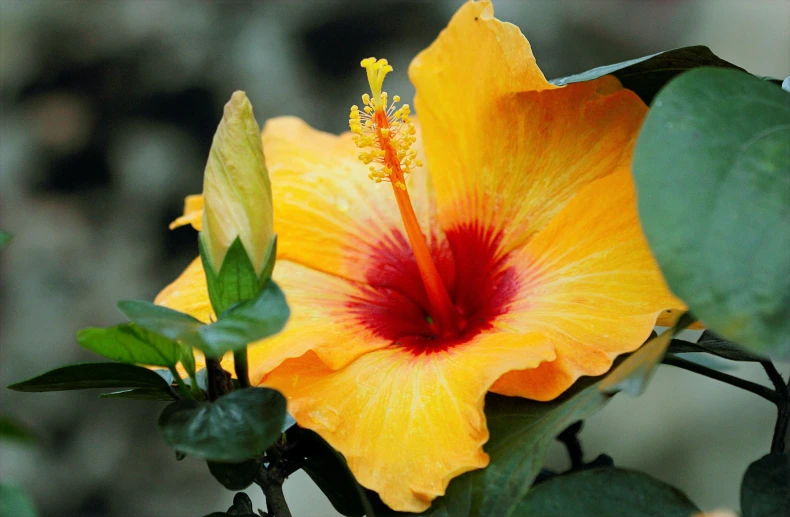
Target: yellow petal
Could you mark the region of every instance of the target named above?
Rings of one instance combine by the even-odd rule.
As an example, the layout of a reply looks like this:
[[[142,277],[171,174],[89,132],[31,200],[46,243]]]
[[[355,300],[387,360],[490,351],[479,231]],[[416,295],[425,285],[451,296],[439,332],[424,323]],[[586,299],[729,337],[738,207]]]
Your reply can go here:
[[[359,151],[353,142],[351,132],[338,136],[314,130],[298,118],[285,117],[268,120],[263,131],[263,143],[273,187],[275,226],[278,237],[278,257],[305,265],[314,269],[357,281],[366,281],[364,264],[388,242],[405,235],[399,212],[390,185],[375,183],[368,178],[369,170],[357,157]],[[425,232],[429,234],[430,207],[426,170],[417,169],[406,179],[417,214]]]
[[[665,309],[684,306],[669,292],[642,233],[637,214],[633,181],[629,169],[622,169],[585,187],[551,223],[531,241],[513,260],[521,275],[522,289],[501,324],[517,329],[528,329],[543,332],[557,348],[557,359],[536,369],[509,373],[493,386],[493,391],[508,395],[517,395],[540,400],[549,400],[559,395],[582,375],[599,375],[609,370],[616,355],[635,350],[642,344],[652,331],[658,315]]]
[[[554,355],[551,345],[539,334],[481,334],[468,343],[440,352],[414,355],[408,348],[392,347],[365,354],[344,368],[336,371],[329,369],[313,354],[287,361],[264,379],[264,384],[280,390],[288,399],[289,411],[301,426],[314,430],[345,456],[351,470],[362,485],[378,492],[387,505],[398,511],[420,512],[428,508],[431,500],[443,494],[450,480],[461,473],[486,466],[489,461],[481,446],[489,439],[483,411],[484,397],[491,383],[504,372],[513,368],[533,367]]]
[[[186,313],[205,323],[209,323],[214,319],[215,315],[208,296],[206,279],[200,256],[192,261],[179,277],[160,292],[155,299],[156,304]]]
[[[412,62],[410,74],[417,91],[415,103],[422,125],[425,150],[436,193],[437,208],[442,227],[446,230],[467,224],[482,224],[501,236],[500,251],[506,253],[523,245],[555,216],[584,185],[614,171],[629,152],[647,109],[637,96],[621,87],[616,78],[610,77],[557,89],[547,82],[535,63],[528,42],[515,26],[493,19],[493,10],[488,2],[465,4],[435,42]]]
[[[189,224],[195,229],[199,231],[202,229],[202,224],[204,204],[202,193],[195,195],[190,195],[185,198],[184,209],[183,215],[174,220],[169,226],[170,230]]]

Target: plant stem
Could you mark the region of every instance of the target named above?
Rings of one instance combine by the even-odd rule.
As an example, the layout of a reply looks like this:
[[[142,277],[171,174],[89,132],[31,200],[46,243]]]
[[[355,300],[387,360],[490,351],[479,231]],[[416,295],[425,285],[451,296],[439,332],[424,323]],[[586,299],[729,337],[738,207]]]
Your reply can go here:
[[[790,433],[790,382],[786,384],[775,366],[770,360],[760,362],[776,389],[777,397],[777,419],[774,430],[771,446],[771,453],[775,453],[780,454],[785,452],[788,439],[788,433]]]
[[[248,368],[248,360],[247,349],[246,347],[242,350],[234,352],[234,366],[238,381],[242,388],[246,388],[250,387]]]
[[[267,511],[270,517],[292,517],[290,510],[285,499],[282,487],[284,481],[284,477],[275,463],[271,463],[268,468],[262,466],[258,476],[256,478],[256,482],[261,488],[265,496],[267,507]]]
[[[778,394],[773,390],[759,384],[736,377],[698,364],[670,354],[663,359],[663,363],[694,372],[708,377],[740,388],[753,393],[775,404],[778,404]]]
[[[170,367],[169,369],[172,374],[175,381],[178,387],[178,390],[182,397],[186,399],[192,399],[190,391],[181,378],[175,367]]]
[[[575,470],[584,466],[583,451],[578,437],[578,433],[582,427],[582,421],[580,420],[571,425],[559,434],[556,438],[566,446],[571,462],[571,470]]]
[[[218,398],[220,394],[220,390],[218,384],[218,377],[221,367],[219,361],[215,359],[206,358],[207,379],[209,400],[212,402]]]

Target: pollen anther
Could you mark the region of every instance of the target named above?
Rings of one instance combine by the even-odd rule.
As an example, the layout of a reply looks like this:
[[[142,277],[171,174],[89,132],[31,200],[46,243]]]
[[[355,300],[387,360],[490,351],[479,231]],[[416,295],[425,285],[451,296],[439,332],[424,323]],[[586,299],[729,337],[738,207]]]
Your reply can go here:
[[[417,151],[410,148],[416,140],[416,129],[410,118],[411,111],[408,103],[396,108],[395,104],[400,102],[400,96],[394,94],[392,104],[388,104],[388,93],[382,91],[383,81],[392,68],[385,59],[378,59],[371,57],[361,61],[361,66],[366,69],[371,92],[362,95],[363,108],[356,105],[351,107],[349,118],[349,126],[354,136],[355,143],[361,149],[370,149],[370,151],[360,153],[359,158],[365,165],[376,164],[370,167],[371,172],[369,176],[375,182],[390,182],[398,188],[405,189],[405,176],[415,167],[421,167],[422,163],[416,159]]]

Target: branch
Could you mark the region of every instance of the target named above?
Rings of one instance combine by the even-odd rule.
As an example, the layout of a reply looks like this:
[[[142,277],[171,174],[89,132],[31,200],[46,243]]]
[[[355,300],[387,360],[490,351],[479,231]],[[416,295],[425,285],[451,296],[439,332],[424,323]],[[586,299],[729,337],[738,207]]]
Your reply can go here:
[[[777,392],[759,384],[736,377],[698,364],[672,355],[668,355],[663,359],[663,363],[700,374],[719,381],[732,385],[753,393],[775,404],[778,404],[778,396]]]

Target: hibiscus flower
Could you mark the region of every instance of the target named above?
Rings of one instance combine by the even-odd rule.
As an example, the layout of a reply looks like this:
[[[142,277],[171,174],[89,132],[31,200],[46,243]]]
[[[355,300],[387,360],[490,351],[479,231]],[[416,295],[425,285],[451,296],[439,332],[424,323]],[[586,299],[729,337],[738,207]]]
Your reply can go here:
[[[637,349],[648,337],[662,311],[683,306],[667,289],[639,226],[630,162],[636,136],[648,108],[612,76],[558,88],[549,83],[537,66],[528,42],[515,26],[495,20],[490,2],[471,2],[463,5],[434,43],[414,59],[408,72],[417,90],[414,119],[409,107],[391,103],[381,84],[391,68],[384,60],[364,59],[371,90],[350,114],[351,133],[338,136],[316,131],[297,118],[276,118],[265,123],[262,140],[271,182],[278,255],[273,277],[286,294],[293,314],[283,333],[249,347],[249,370],[252,384],[276,388],[288,398],[288,409],[300,426],[313,430],[344,455],[360,484],[375,490],[393,510],[423,512],[456,475],[488,465],[483,446],[489,438],[483,407],[487,391],[545,401],[557,397],[581,376],[604,374],[618,355]],[[208,321],[213,315],[199,258],[157,297],[157,302]],[[181,223],[200,227],[201,198],[189,197]]]

